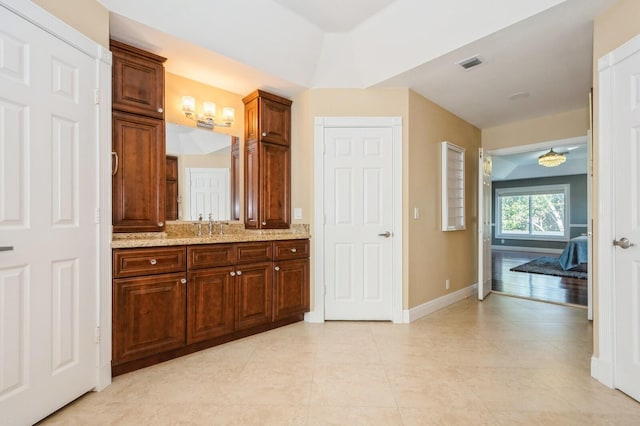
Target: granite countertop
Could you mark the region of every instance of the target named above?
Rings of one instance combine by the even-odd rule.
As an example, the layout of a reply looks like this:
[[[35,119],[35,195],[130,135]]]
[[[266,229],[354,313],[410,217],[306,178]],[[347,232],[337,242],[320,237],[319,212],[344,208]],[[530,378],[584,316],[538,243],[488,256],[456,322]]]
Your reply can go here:
[[[173,223],[166,226],[165,232],[155,233],[114,233],[110,248],[127,248],[173,246],[180,245],[208,244],[242,242],[299,239],[310,239],[309,227],[305,224],[293,224],[290,229],[270,230],[245,230],[242,225],[232,224],[224,226],[222,235],[216,232],[209,237],[206,223],[203,223],[202,236],[198,237],[192,223],[180,224]]]

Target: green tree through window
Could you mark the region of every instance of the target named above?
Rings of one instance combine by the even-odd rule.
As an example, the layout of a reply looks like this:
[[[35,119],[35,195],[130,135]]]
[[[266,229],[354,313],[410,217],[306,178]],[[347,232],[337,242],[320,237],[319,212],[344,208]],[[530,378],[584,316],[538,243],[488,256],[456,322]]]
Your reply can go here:
[[[510,188],[496,190],[497,199],[496,212],[496,222],[497,237],[510,238],[518,237],[535,238],[563,238],[568,237],[568,230],[566,224],[568,220],[567,202],[569,189],[568,185],[552,185],[554,186]]]

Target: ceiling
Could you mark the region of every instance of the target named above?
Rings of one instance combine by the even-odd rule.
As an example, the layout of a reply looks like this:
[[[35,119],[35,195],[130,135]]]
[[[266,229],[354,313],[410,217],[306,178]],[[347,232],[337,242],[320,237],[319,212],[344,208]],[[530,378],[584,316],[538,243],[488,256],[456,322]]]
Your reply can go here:
[[[533,145],[503,149],[491,152],[492,162],[492,180],[507,180],[526,179],[579,174],[586,174],[588,170],[588,153],[587,136],[555,141],[549,141]],[[567,155],[565,163],[555,167],[546,167],[538,165],[537,158],[550,150]]]
[[[191,0],[181,3],[152,0],[98,0],[111,11],[111,36],[167,57],[166,70],[243,96],[258,87],[290,98],[309,88],[343,88],[408,87],[478,127],[485,128],[534,117],[585,107],[592,82],[592,20],[618,0],[396,0],[244,0],[231,2],[219,0]],[[466,72],[456,63],[478,54],[485,63]]]

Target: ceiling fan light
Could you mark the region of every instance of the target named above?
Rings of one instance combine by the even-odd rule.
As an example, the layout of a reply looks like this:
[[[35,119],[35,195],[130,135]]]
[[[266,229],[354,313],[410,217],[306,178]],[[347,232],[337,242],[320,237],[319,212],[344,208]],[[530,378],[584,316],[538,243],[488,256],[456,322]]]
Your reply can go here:
[[[550,148],[550,151],[538,157],[538,164],[545,167],[554,167],[558,166],[562,164],[566,161],[566,155],[562,153],[557,153]]]

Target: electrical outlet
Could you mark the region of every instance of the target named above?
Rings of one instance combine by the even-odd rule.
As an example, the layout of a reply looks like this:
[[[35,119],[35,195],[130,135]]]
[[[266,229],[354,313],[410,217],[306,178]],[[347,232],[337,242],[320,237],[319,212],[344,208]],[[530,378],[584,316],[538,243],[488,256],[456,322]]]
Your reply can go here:
[[[294,209],[294,220],[301,220],[302,218],[302,208],[297,207],[295,208]]]
[[[446,279],[445,284],[445,289],[448,290],[450,289],[450,280],[448,279]]]

